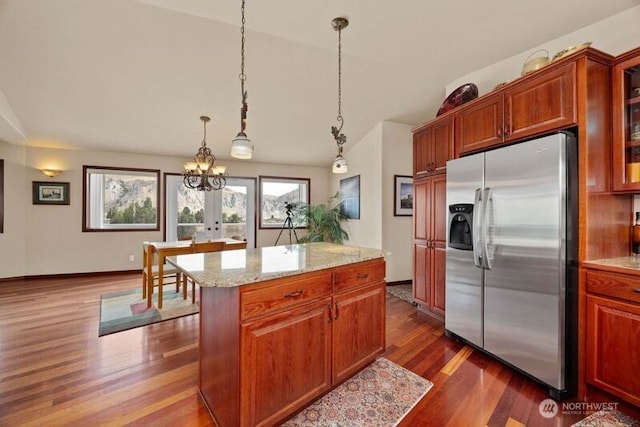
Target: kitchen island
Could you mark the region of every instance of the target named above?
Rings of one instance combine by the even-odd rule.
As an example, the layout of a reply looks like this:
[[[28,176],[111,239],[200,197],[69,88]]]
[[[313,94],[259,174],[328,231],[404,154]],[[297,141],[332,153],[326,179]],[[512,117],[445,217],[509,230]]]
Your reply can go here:
[[[218,426],[237,426],[272,425],[284,420],[373,361],[385,348],[385,264],[381,250],[319,242],[169,257],[169,262],[179,268],[200,286],[200,327],[199,394]]]

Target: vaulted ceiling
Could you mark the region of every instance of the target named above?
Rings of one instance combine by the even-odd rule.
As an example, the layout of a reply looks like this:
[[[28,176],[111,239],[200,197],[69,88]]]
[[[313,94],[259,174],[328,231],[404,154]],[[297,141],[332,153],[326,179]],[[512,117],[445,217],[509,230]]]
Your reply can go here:
[[[201,115],[212,116],[206,140],[220,159],[229,159],[230,142],[240,128],[240,0],[0,0],[0,140],[15,144],[161,154],[192,157],[202,137]],[[434,1],[414,0],[378,1],[346,0],[305,1],[295,0],[246,0],[246,70],[249,107],[247,133],[255,145],[254,161],[329,166],[336,152],[330,129],[337,116],[337,34],[329,24],[334,17],[347,17],[351,23],[342,33],[342,111],[349,145],[357,142],[382,119],[415,125],[432,118],[446,95],[443,87],[454,79],[640,4],[640,0],[483,0]]]

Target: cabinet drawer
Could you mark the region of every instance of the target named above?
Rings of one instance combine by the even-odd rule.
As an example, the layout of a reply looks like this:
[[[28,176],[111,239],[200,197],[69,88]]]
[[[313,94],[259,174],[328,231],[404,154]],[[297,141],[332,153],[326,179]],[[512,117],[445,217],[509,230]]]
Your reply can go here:
[[[334,288],[334,292],[339,292],[346,289],[353,288],[385,279],[385,264],[384,260],[377,260],[375,261],[367,262],[355,264],[348,268],[341,269],[335,272]]]
[[[296,280],[288,280],[284,279],[276,281],[271,285],[264,285],[260,287],[244,290],[241,294],[241,320],[244,320],[288,308],[322,297],[331,295],[331,291],[332,277],[330,272],[326,272]]]
[[[591,271],[587,271],[587,292],[594,293],[635,302],[640,304],[640,277],[636,277]]]

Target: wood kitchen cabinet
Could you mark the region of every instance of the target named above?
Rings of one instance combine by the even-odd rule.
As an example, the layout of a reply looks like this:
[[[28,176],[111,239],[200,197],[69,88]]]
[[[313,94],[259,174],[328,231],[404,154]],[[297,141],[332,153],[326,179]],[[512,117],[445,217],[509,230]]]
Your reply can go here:
[[[640,276],[609,273],[591,270],[587,270],[587,285],[586,312],[587,316],[586,377],[588,383],[636,405],[640,405],[640,378],[637,374],[640,370],[640,358],[637,353],[640,348]]]
[[[435,120],[428,125],[414,130],[413,143],[413,160],[414,176],[421,176],[444,173],[446,166],[446,161],[453,158],[454,142],[454,116],[449,114]]]
[[[446,175],[443,174],[427,178],[414,179],[414,273],[413,290],[414,300],[438,317],[443,318],[445,307],[444,297],[445,293],[446,249],[446,223],[448,218],[446,204]]]
[[[576,66],[573,61],[563,66],[548,71],[542,70],[531,76],[527,76],[518,84],[513,84],[461,107],[456,113],[455,147],[456,156],[489,148],[498,144],[514,141],[546,132],[571,126],[577,123],[576,104]]]
[[[612,76],[613,84],[613,190],[620,192],[640,192],[640,47],[616,58]]]
[[[205,330],[205,324],[214,330],[208,334],[201,331],[200,394],[219,426],[257,426],[276,425],[370,363],[385,350],[385,324],[386,302],[385,263],[383,257],[314,272],[231,288],[202,287],[200,329]]]

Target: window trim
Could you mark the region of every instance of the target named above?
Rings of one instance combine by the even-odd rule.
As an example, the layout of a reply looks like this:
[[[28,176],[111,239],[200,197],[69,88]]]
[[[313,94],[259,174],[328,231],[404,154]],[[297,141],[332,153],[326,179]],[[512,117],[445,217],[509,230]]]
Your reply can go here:
[[[310,203],[310,178],[277,176],[267,176],[260,175],[258,178],[258,201],[259,203],[257,208],[258,222],[258,228],[261,230],[277,230],[282,228],[283,224],[264,225],[262,218],[263,194],[263,181],[272,182],[277,181],[297,183],[300,184],[306,184],[306,203]],[[306,224],[294,227],[297,229],[306,229]]]
[[[159,231],[160,227],[161,207],[162,203],[161,194],[161,184],[160,175],[161,171],[158,169],[150,169],[121,167],[99,166],[91,165],[83,165],[83,200],[82,223],[82,232],[119,232],[142,231]],[[124,173],[131,172],[155,174],[156,180],[156,222],[154,227],[138,227],[134,225],[127,225],[115,228],[93,228],[88,225],[89,211],[89,199],[88,194],[89,188],[87,172],[93,169],[118,172],[125,172]]]

